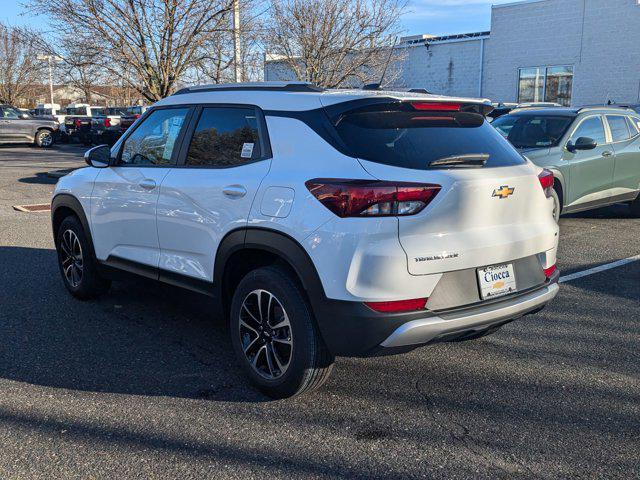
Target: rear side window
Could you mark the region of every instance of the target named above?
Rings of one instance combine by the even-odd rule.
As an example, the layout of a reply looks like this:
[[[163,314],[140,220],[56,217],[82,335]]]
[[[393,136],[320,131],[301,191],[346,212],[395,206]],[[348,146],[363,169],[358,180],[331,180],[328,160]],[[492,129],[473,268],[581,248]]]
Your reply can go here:
[[[600,116],[594,116],[583,121],[572,136],[571,140],[575,142],[578,138],[583,137],[591,138],[596,141],[598,145],[604,144],[606,143],[606,139],[604,127],[602,120]]]
[[[624,116],[614,116],[608,115],[607,118],[611,131],[613,142],[623,141],[630,138],[627,122]]]
[[[185,165],[191,166],[224,168],[239,166],[261,158],[262,154],[261,150],[256,110],[252,108],[208,107],[203,109],[190,144]]]
[[[486,158],[485,168],[518,165],[526,162],[515,149],[479,114],[462,112],[450,112],[414,111],[413,109],[394,106],[377,105],[373,107],[366,107],[344,114],[334,123],[341,140],[356,157],[373,162],[405,168],[423,170],[431,168],[429,164],[434,161],[460,156],[480,156]]]
[[[629,130],[630,128],[631,136],[633,137],[639,134],[640,132],[640,120],[633,117],[626,117],[628,122]]]

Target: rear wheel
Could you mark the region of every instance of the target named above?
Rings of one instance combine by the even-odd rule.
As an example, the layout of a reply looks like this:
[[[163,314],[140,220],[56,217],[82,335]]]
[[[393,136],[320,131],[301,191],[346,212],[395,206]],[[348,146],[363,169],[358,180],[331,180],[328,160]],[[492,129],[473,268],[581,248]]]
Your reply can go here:
[[[81,223],[76,216],[69,216],[63,220],[57,232],[56,239],[56,245],[59,267],[65,286],[74,297],[84,300],[94,298],[108,291],[112,282],[100,276],[96,259]]]
[[[330,375],[334,360],[321,337],[309,306],[298,285],[285,269],[277,267],[265,267],[253,271],[246,275],[236,289],[231,306],[231,332],[233,346],[239,361],[252,383],[265,394],[273,398],[283,398],[301,394],[319,388]]]
[[[54,142],[53,134],[51,131],[44,129],[37,131],[35,138],[35,142],[38,147],[44,148],[48,148],[52,146]]]

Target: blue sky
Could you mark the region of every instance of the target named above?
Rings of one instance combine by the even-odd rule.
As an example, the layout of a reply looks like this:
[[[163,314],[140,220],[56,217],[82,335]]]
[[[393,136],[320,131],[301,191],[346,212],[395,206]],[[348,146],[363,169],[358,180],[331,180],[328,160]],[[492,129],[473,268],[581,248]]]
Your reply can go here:
[[[497,4],[508,3],[514,0],[409,0],[408,11],[402,19],[403,26],[409,35],[427,33],[437,35],[460,33],[466,33],[490,29],[491,4]],[[17,0],[0,0],[0,20],[13,25],[21,25],[28,24],[36,26],[43,26],[47,23],[44,17],[35,17],[28,15],[19,15],[25,12]]]

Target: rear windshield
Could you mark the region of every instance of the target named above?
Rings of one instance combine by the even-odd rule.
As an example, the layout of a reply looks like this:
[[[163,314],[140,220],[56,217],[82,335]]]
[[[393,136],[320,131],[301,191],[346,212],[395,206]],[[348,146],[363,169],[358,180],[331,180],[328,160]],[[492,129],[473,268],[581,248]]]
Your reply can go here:
[[[480,157],[485,159],[484,168],[510,166],[526,163],[523,158],[479,113],[416,111],[412,108],[377,105],[348,112],[333,122],[341,139],[355,156],[364,160],[405,168],[422,170],[431,168],[430,163],[439,160],[462,156]]]
[[[556,146],[565,134],[575,118],[570,116],[532,115],[509,115],[503,116],[495,120],[492,124],[503,136],[517,148],[543,148]]]

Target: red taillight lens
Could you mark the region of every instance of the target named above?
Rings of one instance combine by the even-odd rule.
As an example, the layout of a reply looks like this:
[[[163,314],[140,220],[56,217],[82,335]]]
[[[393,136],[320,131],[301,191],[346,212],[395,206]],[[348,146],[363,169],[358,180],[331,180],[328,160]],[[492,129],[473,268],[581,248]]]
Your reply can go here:
[[[106,127],[110,127],[111,125],[111,119],[108,117],[107,116],[104,120],[104,126]]]
[[[550,170],[544,169],[538,176],[542,189],[544,190],[547,197],[551,197],[551,190],[554,184],[554,174]]]
[[[551,266],[551,267],[543,269],[545,275],[548,280],[555,272],[557,268],[555,264]]]
[[[313,179],[305,183],[310,192],[327,208],[341,218],[350,217],[366,217],[401,216],[417,214],[429,204],[441,189],[440,185],[396,182],[357,180],[323,179]]]
[[[377,302],[364,302],[368,307],[377,312],[384,313],[401,313],[421,310],[425,309],[428,298],[418,298],[420,299],[403,300],[399,301]]]
[[[140,118],[142,116],[139,114],[135,114],[134,117],[136,119]]]
[[[76,128],[80,128],[81,126],[81,121],[78,119],[77,118],[74,122],[74,123],[76,127]]]
[[[461,107],[461,104],[455,103],[428,102],[427,102],[412,102],[411,104],[414,109],[422,111],[460,111]]]

